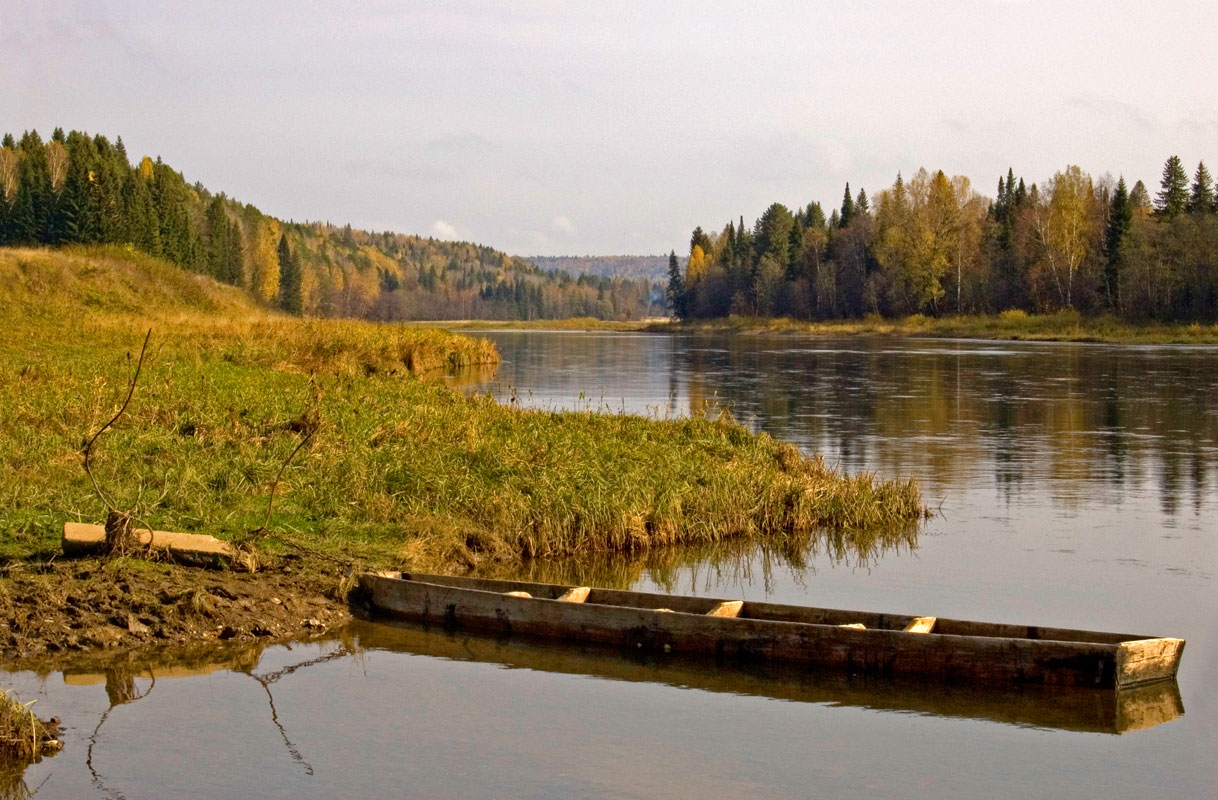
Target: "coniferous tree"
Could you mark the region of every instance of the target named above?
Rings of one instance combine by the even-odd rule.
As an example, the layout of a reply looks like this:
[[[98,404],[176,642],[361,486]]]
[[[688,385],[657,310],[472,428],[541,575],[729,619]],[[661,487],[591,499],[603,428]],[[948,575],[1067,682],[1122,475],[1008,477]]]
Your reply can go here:
[[[17,146],[20,152],[20,176],[15,206],[12,212],[12,223],[15,243],[23,244],[45,243],[47,238],[47,224],[51,209],[50,179],[45,148],[36,130],[25,132]]]
[[[673,317],[685,320],[687,312],[687,298],[680,264],[676,256],[675,251],[671,251],[669,258],[669,276],[666,294],[667,303]]]
[[[1188,188],[1188,177],[1178,156],[1172,155],[1166,162],[1163,171],[1161,182],[1161,189],[1156,198],[1156,210],[1162,216],[1171,218],[1186,211],[1189,197]]]
[[[1213,211],[1215,197],[1212,178],[1203,161],[1198,164],[1193,182],[1187,210],[1191,213],[1204,213]]]
[[[228,225],[229,231],[225,244],[226,248],[223,273],[220,279],[235,286],[245,286],[244,265],[244,245],[241,225],[233,219]]]
[[[699,225],[694,230],[691,236],[690,247],[691,253],[695,247],[701,247],[704,253],[710,253],[712,248],[709,236],[703,230]]]
[[[281,309],[290,314],[299,315],[303,313],[303,300],[301,267],[298,256],[291,251],[286,235],[281,235],[278,247],[279,275],[279,291],[277,299],[277,303]]]
[[[858,214],[866,214],[870,211],[869,201],[865,189],[861,188],[860,187],[855,204],[855,212]]]
[[[227,261],[230,253],[228,240],[231,233],[228,218],[221,195],[215,195],[207,206],[205,217],[206,226],[205,239],[205,272],[220,281],[228,274]]]
[[[854,216],[855,210],[854,200],[851,193],[848,181],[845,188],[841,210],[838,225],[841,229],[848,227]]]
[[[1108,223],[1105,235],[1105,254],[1104,281],[1109,307],[1120,310],[1120,276],[1119,271],[1122,243],[1131,226],[1133,213],[1123,175],[1118,182],[1109,211]]]

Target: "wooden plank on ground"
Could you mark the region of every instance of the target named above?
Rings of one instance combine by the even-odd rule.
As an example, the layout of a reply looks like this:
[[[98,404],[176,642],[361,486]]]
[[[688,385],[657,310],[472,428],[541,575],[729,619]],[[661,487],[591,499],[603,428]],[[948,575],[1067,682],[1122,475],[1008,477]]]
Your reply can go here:
[[[198,564],[215,565],[221,564],[254,572],[257,566],[253,555],[237,550],[232,544],[207,535],[144,530],[135,531],[139,546],[168,554],[175,561]],[[98,553],[105,548],[105,527],[100,525],[69,522],[64,525],[62,548],[65,555],[71,556]]]

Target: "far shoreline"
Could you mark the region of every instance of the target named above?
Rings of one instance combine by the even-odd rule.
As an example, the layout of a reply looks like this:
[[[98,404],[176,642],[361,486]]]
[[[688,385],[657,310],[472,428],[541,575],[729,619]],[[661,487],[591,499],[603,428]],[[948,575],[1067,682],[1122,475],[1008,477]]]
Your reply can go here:
[[[1218,345],[1218,323],[1169,323],[1159,322],[1131,323],[1112,316],[1089,317],[1067,311],[1038,315],[1007,311],[1000,314],[934,317],[918,315],[889,319],[874,316],[851,320],[808,321],[785,318],[734,317],[687,321],[659,319],[615,321],[590,318],[575,318],[556,320],[469,320],[407,321],[405,325],[460,330],[516,330],[531,331],[684,333],[760,335],[771,334],[817,337],[875,336],[1001,341],[1168,345]]]

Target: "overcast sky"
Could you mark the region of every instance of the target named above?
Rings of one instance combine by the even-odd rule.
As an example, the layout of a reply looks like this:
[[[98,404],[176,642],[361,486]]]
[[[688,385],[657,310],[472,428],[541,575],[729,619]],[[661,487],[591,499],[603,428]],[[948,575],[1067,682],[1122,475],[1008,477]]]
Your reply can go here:
[[[517,2],[134,2],[6,0],[0,6],[0,129],[17,133],[34,126],[46,137],[55,126],[122,136],[132,157],[158,154],[188,177],[284,218],[311,219],[476,241],[516,254],[658,253],[684,249],[695,224],[718,228],[742,213],[750,223],[770,202],[839,204],[845,182],[873,193],[921,166],[967,176],[988,196],[1009,165],[1029,181],[1042,181],[1068,164],[1145,181],[1154,192],[1165,157],[1178,153],[1191,174],[1200,158],[1218,168],[1218,2],[975,0],[971,2]]]

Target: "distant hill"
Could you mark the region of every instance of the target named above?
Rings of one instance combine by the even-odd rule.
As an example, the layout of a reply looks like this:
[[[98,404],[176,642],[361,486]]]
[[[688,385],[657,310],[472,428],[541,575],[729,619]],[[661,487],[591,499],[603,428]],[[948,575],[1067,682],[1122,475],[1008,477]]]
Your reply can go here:
[[[561,271],[576,275],[591,275],[626,278],[637,280],[641,279],[654,282],[666,282],[668,275],[669,256],[663,255],[612,255],[608,256],[520,256],[519,259],[547,271]],[[679,257],[682,273],[684,272],[687,257]]]
[[[132,165],[121,139],[57,129],[45,143],[35,130],[18,138],[6,133],[0,141],[0,246],[107,244],[126,246],[244,290],[259,304],[306,316],[354,317],[389,321],[463,319],[529,320],[580,317],[626,320],[666,314],[662,292],[647,281],[547,270],[484,245],[392,232],[366,231],[328,223],[284,221],[197,183],[189,184],[181,172],[147,155]]]

